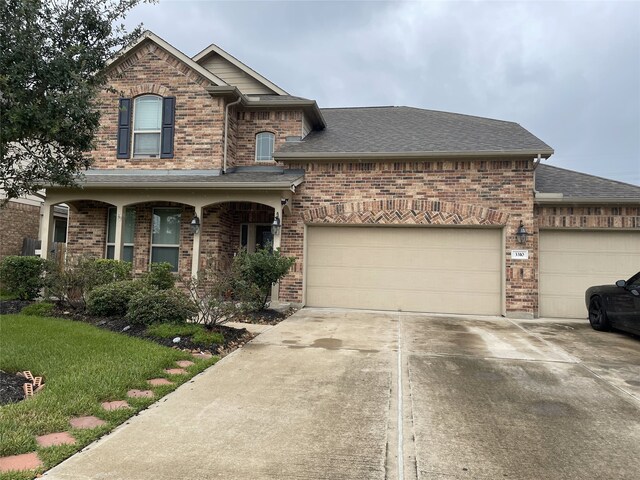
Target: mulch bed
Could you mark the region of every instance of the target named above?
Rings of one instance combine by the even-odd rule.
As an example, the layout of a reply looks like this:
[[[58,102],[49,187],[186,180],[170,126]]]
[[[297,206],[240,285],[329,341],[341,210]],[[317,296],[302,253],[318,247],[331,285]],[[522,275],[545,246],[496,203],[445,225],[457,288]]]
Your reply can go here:
[[[24,377],[16,374],[11,374],[0,370],[0,405],[22,401],[25,397],[23,385],[31,381]]]
[[[25,300],[2,300],[0,303],[0,314],[16,314],[20,312],[23,308],[35,302],[32,301]]]
[[[256,324],[271,325],[276,325],[297,311],[297,309],[290,307],[289,309],[282,311],[268,309],[256,312],[250,312],[241,316],[235,317],[233,321]]]

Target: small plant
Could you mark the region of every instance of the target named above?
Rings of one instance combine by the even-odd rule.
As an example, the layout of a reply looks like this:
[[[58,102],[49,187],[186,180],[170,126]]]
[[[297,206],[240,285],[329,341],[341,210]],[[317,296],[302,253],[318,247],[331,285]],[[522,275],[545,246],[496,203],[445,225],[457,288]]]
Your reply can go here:
[[[88,295],[87,304],[87,310],[89,314],[97,316],[125,316],[127,312],[129,303],[133,296],[149,288],[148,284],[141,280],[123,280],[94,288]]]
[[[25,315],[41,317],[47,317],[52,315],[55,307],[54,304],[47,302],[39,302],[27,306],[22,309],[20,313]]]
[[[37,297],[44,284],[44,279],[43,275],[48,265],[47,261],[41,258],[32,256],[6,256],[0,263],[0,280],[6,293],[21,300],[31,300]]]
[[[88,295],[94,288],[111,283],[131,279],[132,263],[107,259],[97,259],[80,256],[70,258],[62,269],[52,268],[47,275],[46,283],[50,297],[54,297],[63,304],[75,309],[85,309]]]
[[[160,290],[167,290],[173,288],[175,284],[175,277],[172,271],[173,266],[169,263],[165,262],[153,263],[149,271],[144,278],[148,284]]]
[[[295,257],[286,257],[281,255],[279,249],[273,251],[267,248],[258,250],[254,253],[249,253],[244,250],[240,251],[233,260],[232,268],[236,277],[244,281],[245,286],[254,285],[258,288],[262,295],[259,309],[264,309],[271,291],[271,287],[286,275],[295,262]],[[242,286],[234,288],[236,292]]]
[[[132,323],[149,325],[155,323],[183,323],[197,315],[198,309],[186,294],[175,288],[167,290],[148,290],[135,294],[130,301],[126,317]]]

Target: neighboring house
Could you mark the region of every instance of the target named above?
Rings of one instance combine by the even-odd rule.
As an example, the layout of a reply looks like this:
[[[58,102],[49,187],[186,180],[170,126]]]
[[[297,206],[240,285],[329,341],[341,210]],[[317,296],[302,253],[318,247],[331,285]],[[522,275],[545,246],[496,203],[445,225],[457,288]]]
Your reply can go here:
[[[191,59],[148,31],[110,64],[115,92],[101,96],[102,124],[93,156],[94,164],[84,177],[82,189],[48,188],[43,225],[48,230],[53,205],[65,202],[70,206],[67,252],[133,261],[135,272],[148,270],[150,262],[169,261],[180,274],[192,275],[210,261],[224,266],[242,245],[250,250],[267,243],[298,259],[279,287],[278,300],[313,306],[518,316],[587,316],[582,294],[587,285],[630,276],[640,268],[640,188],[540,164],[552,155],[554,150],[516,123],[406,107],[343,108],[319,109],[316,102],[291,95],[213,44]]]
[[[41,217],[41,209],[45,196],[39,197],[32,194],[24,197],[13,199],[0,206],[0,252],[0,259],[10,255],[35,254],[36,241],[40,238],[39,232]],[[56,206],[53,211],[54,221],[51,233],[53,242],[66,242],[67,212],[66,206]],[[7,197],[0,189],[0,202]],[[25,244],[25,239],[32,241]],[[30,252],[28,246],[33,247]]]

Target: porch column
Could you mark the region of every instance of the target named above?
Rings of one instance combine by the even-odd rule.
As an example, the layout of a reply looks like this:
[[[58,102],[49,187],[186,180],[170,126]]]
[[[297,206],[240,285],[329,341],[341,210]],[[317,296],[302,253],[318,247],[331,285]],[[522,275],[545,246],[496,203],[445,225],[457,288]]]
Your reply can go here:
[[[50,254],[49,250],[52,244],[52,228],[54,224],[53,216],[54,212],[54,205],[45,200],[41,210],[42,213],[40,234],[41,238],[41,258],[45,259],[50,258]]]
[[[276,214],[280,217],[281,225],[280,231],[277,235],[273,235],[273,249],[275,250],[281,247],[281,240],[282,232],[284,228],[283,210],[281,204],[278,198],[278,203],[274,207],[274,219]],[[277,283],[272,286],[271,293],[271,306],[279,305],[279,283]]]
[[[197,233],[193,234],[192,261],[191,275],[195,278],[198,273],[200,264],[201,234],[203,227],[203,207],[200,205],[195,205],[194,208],[194,213],[200,221],[200,228]]]
[[[123,244],[123,235],[125,218],[124,205],[117,205],[116,210],[116,222],[115,235],[114,258],[116,260],[122,260]]]

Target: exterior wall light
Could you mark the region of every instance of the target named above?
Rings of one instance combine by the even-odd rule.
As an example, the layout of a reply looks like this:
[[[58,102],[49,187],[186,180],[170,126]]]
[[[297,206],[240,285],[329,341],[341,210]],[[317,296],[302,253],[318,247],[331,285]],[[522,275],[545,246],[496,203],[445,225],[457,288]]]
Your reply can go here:
[[[190,223],[191,233],[195,234],[199,233],[200,229],[200,220],[197,215],[194,215]]]
[[[527,237],[532,235],[533,234],[527,232],[525,226],[524,226],[522,221],[520,221],[520,224],[516,232],[516,239],[517,243],[521,244],[525,244],[527,240]]]
[[[271,226],[271,233],[275,236],[279,235],[279,234],[281,230],[281,221],[278,212],[276,212],[275,215],[274,219]]]

